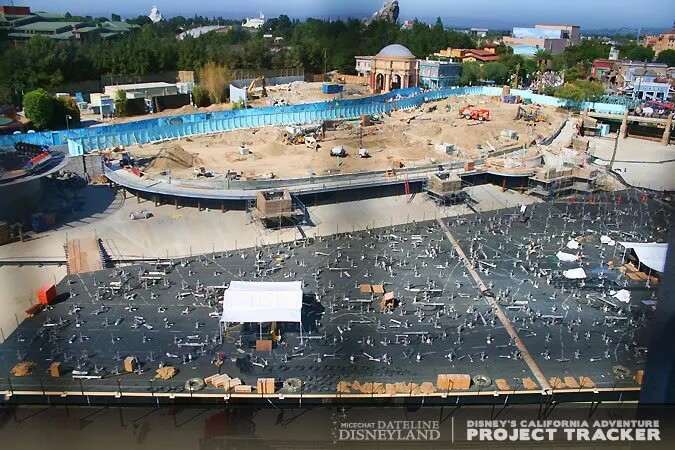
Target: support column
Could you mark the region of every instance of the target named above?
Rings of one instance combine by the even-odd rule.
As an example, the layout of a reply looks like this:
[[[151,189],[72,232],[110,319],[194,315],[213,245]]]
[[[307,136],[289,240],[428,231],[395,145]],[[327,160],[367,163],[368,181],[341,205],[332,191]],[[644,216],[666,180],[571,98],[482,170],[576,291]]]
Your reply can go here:
[[[140,203],[140,196],[138,192],[136,194],[137,203]]]
[[[627,134],[627,123],[628,111],[626,111],[623,118],[620,128],[619,133],[619,138],[624,139],[626,138]]]
[[[665,129],[661,140],[661,144],[666,146],[670,144],[669,143],[671,135],[672,121],[673,117],[673,113],[669,114],[669,115],[667,120]]]
[[[175,209],[178,209],[178,198],[176,197],[175,196],[174,201]]]

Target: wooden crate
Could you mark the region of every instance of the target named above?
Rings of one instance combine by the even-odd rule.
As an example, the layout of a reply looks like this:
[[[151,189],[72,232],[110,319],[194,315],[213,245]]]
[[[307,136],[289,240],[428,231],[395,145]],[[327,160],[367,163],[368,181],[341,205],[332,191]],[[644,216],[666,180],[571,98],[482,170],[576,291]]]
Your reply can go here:
[[[256,351],[266,351],[268,352],[272,350],[272,340],[256,340],[256,348],[255,346]]]
[[[124,368],[126,372],[133,372],[137,367],[137,363],[136,358],[132,356],[129,356],[124,359]]]
[[[237,393],[251,393],[253,388],[252,386],[248,385],[236,385],[238,386],[234,386],[234,392]]]
[[[53,377],[60,377],[61,373],[61,363],[59,362],[53,362],[50,366],[50,376]]]
[[[273,394],[275,391],[275,378],[258,378],[257,383],[257,391],[262,394]]]
[[[364,294],[368,294],[372,293],[372,288],[370,284],[360,284],[360,293]]]
[[[378,294],[384,294],[385,292],[384,286],[382,285],[372,285],[372,287],[373,293]]]
[[[470,389],[471,383],[471,376],[467,374],[438,374],[437,379],[436,387],[440,390],[466,390]]]

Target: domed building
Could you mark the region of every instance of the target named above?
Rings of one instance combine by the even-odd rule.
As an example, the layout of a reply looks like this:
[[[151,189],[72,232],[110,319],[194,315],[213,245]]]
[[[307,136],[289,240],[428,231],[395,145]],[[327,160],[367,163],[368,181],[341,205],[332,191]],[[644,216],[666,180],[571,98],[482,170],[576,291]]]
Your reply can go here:
[[[419,68],[419,60],[406,47],[399,44],[393,44],[385,47],[376,55],[371,57],[370,66],[370,86],[373,93],[385,93],[395,89],[402,89],[418,86]]]

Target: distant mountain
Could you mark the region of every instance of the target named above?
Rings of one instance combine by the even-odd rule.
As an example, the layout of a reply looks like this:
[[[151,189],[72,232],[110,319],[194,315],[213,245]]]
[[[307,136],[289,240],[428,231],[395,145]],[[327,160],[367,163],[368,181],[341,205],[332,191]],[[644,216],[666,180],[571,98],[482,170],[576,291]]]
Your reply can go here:
[[[619,34],[628,34],[637,36],[638,32],[641,37],[648,35],[658,35],[668,30],[668,28],[645,27],[641,28],[637,27],[622,27],[620,28],[613,28],[591,29],[582,28],[582,34],[594,36],[611,36]]]

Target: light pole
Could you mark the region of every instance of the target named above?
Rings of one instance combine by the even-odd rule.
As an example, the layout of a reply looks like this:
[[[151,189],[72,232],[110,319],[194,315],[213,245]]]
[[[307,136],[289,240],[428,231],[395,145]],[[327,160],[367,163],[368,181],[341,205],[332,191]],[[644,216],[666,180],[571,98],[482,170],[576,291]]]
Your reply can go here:
[[[69,120],[72,120],[72,116],[68,115],[66,115],[66,119],[67,131],[69,131]]]

